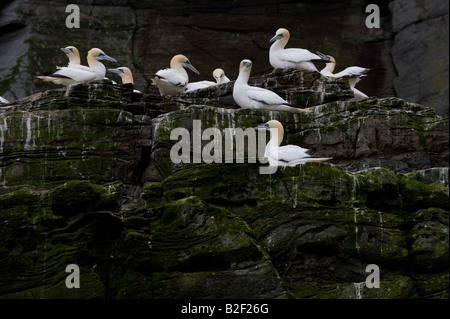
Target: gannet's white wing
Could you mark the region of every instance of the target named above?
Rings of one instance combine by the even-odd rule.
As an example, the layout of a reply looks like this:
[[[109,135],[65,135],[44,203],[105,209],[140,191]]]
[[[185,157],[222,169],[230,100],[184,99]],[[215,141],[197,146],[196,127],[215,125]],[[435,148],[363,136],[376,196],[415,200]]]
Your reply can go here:
[[[7,104],[10,102],[1,96],[0,97],[0,104]]]
[[[287,146],[282,146],[278,148],[278,157],[279,161],[292,162],[292,161],[311,157],[311,155],[307,153],[307,149],[305,149],[295,145],[285,145]]]
[[[246,90],[245,94],[252,100],[254,100],[262,103],[268,105],[288,105],[288,102],[272,91],[257,87],[250,87]]]
[[[92,72],[92,69],[90,67],[83,65],[71,63],[69,63],[67,67],[61,67],[57,66],[57,69],[60,70],[64,68],[76,68],[81,70],[90,71]]]
[[[333,77],[338,78],[346,76],[353,77],[357,77],[366,76],[366,73],[371,70],[370,69],[356,66],[351,66],[353,67],[348,67],[342,71],[333,75],[335,76]]]
[[[204,88],[218,84],[215,82],[209,81],[203,80],[205,81],[192,82],[187,84],[186,87],[186,92],[188,92]]]
[[[156,74],[157,78],[163,79],[172,84],[178,86],[184,86],[188,83],[187,79],[175,70],[174,69],[166,68],[168,69],[163,69],[158,71]]]
[[[87,69],[82,69],[75,67],[62,67],[52,74],[48,76],[36,76],[45,81],[52,82],[59,85],[63,85],[67,86],[92,81],[96,79],[97,75],[94,71],[89,68]]]
[[[315,54],[305,49],[291,48],[287,49],[285,49],[280,51],[276,54],[280,60],[296,63],[304,62],[308,62],[316,60],[322,60],[322,58]]]
[[[71,79],[77,82],[86,82],[90,81],[95,80],[97,75],[96,74],[93,70],[87,67],[86,68],[72,67],[63,67],[51,75],[50,76],[66,77]]]

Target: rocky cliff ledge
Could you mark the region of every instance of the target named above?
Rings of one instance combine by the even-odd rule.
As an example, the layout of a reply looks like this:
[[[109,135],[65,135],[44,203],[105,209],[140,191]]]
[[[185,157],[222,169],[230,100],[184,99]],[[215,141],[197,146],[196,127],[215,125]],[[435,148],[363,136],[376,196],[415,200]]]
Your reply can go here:
[[[300,107],[311,107],[311,113],[299,114],[238,109],[231,98],[232,82],[170,99],[132,93],[131,85],[113,85],[107,81],[76,86],[66,98],[64,90],[54,90],[36,94],[0,108],[0,298],[448,298],[449,245],[448,228],[449,189],[448,184],[448,120],[437,116],[432,109],[396,98],[370,98],[359,102],[351,101],[352,94],[344,80],[327,81],[317,74],[279,70],[250,80],[252,84],[269,87]],[[273,118],[282,121],[286,131],[284,142],[314,149],[316,156],[334,157],[329,163],[311,163],[277,170],[274,174],[260,174],[261,163],[245,163],[173,164],[169,157],[170,148],[178,141],[169,139],[173,128],[184,127],[191,133],[193,120],[202,120],[202,128],[251,128]],[[80,266],[80,288],[68,289],[65,284],[69,263]],[[365,284],[368,264],[376,264],[380,270],[380,288],[368,288]]]

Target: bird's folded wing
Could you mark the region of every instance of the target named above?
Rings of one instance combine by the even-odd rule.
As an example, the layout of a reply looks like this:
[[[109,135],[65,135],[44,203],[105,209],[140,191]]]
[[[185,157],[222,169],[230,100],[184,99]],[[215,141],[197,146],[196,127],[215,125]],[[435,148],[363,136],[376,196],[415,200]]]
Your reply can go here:
[[[95,72],[86,69],[69,67],[62,67],[62,68],[58,70],[53,74],[50,76],[62,77],[66,77],[74,80],[75,81],[83,82],[86,81],[90,81],[95,80],[96,76]]]
[[[179,73],[172,69],[162,69],[157,72],[156,75],[159,79],[160,78],[164,79],[174,85],[180,86],[183,86],[187,84],[187,82],[186,78],[179,74]]]
[[[307,158],[311,157],[307,152],[306,154],[306,149],[293,145],[287,145],[278,148],[278,160],[281,161],[290,162],[296,160],[302,159],[303,158]]]
[[[252,88],[247,90],[246,93],[248,97],[249,98],[256,101],[269,105],[274,105],[287,104],[289,103],[275,93],[271,91],[264,89],[256,87],[252,87]]]
[[[278,53],[278,58],[281,60],[297,63],[304,62],[309,62],[315,60],[322,60],[322,58],[315,54],[305,49],[286,49]]]
[[[189,91],[205,88],[217,84],[216,82],[208,81],[205,80],[205,81],[192,82],[187,84],[186,86],[186,90]]]
[[[366,76],[366,73],[371,70],[367,68],[365,68],[354,66],[350,67],[348,67],[342,71],[338,73],[334,74],[334,77],[338,78],[343,76],[356,77]]]

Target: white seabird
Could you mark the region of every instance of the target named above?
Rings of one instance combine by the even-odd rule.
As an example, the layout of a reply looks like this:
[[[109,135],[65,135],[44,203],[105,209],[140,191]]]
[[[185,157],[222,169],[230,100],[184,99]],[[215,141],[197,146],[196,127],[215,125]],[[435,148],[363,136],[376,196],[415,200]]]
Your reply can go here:
[[[241,61],[239,69],[239,74],[234,84],[233,91],[233,97],[235,101],[241,108],[252,109],[256,110],[261,109],[276,111],[286,111],[298,113],[307,112],[307,110],[291,107],[288,102],[272,91],[265,89],[248,85],[248,79],[249,81],[252,65],[252,61],[245,59]]]
[[[290,34],[288,30],[284,28],[279,28],[276,32],[275,36],[270,39],[270,42],[274,42],[271,46],[269,52],[269,61],[273,68],[293,68],[302,70],[313,71],[318,71],[316,67],[311,61],[322,61],[323,58],[305,49],[293,48],[284,49],[290,37]]]
[[[68,86],[97,80],[101,80],[105,78],[106,68],[99,60],[106,60],[114,62],[118,62],[115,59],[107,55],[101,50],[97,48],[93,48],[88,53],[87,59],[89,67],[72,64],[66,67],[62,67],[52,74],[48,76],[37,76],[42,80],[52,82],[56,84]]]
[[[0,97],[0,104],[9,104],[10,102],[6,99],[1,96]]]
[[[152,81],[155,85],[156,84],[160,92],[161,96],[172,95],[176,95],[184,90],[189,81],[189,77],[188,74],[184,68],[186,67],[190,69],[194,72],[200,74],[190,62],[188,58],[183,55],[179,54],[172,58],[170,64],[170,68],[163,69],[158,71]]]
[[[128,84],[130,83],[134,85],[133,75],[132,74],[131,70],[127,67],[120,67],[118,68],[112,69],[108,69],[108,71],[118,74],[121,78],[122,82],[122,84]],[[135,89],[134,89],[133,93],[143,93],[139,91]]]
[[[214,79],[215,77],[216,82],[208,81],[201,81],[188,83],[186,86],[186,92],[190,92],[196,90],[205,88],[214,85],[225,83],[230,81],[230,79],[226,76],[222,68],[217,68],[212,72]]]
[[[360,100],[368,97],[367,95],[355,88],[356,83],[360,81],[362,77],[366,76],[370,69],[356,66],[347,67],[346,69],[337,73],[333,74],[336,64],[336,60],[331,56],[327,55],[317,52],[318,55],[323,57],[324,59],[328,59],[328,62],[326,62],[326,66],[319,72],[326,77],[339,78],[347,76],[349,85],[351,89],[354,93],[354,100]]]
[[[76,47],[72,46],[68,46],[64,48],[61,48],[61,52],[62,51],[66,54],[69,59],[68,67],[75,65],[81,65],[81,61],[78,49]],[[60,69],[60,67],[57,68]]]
[[[270,130],[271,132],[271,138],[266,146],[264,156],[268,158],[270,166],[293,166],[309,162],[324,162],[333,158],[315,158],[308,154],[309,150],[295,145],[290,145],[280,146],[284,136],[284,129],[281,123],[276,120],[271,120],[261,126],[256,127],[255,129]]]

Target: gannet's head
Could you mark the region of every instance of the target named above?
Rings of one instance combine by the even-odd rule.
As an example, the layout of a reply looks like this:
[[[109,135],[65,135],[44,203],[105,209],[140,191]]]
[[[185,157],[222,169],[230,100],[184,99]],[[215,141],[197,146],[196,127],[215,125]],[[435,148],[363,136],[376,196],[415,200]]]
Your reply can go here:
[[[239,71],[241,72],[242,71],[246,71],[250,72],[252,67],[252,61],[248,60],[249,59],[245,59],[240,62],[240,64]]]
[[[253,129],[258,130],[268,130],[275,129],[278,140],[278,145],[280,145],[284,135],[284,129],[282,125],[279,121],[275,120],[271,120],[269,121],[263,125],[258,126]]]
[[[218,68],[214,70],[212,74],[214,78],[215,78],[217,83],[222,83],[224,75],[225,75],[223,69],[219,68]]]
[[[334,63],[335,65],[336,61],[332,56],[328,55],[326,55],[318,51],[316,51],[317,55],[323,59],[325,61],[323,62],[330,63]]]
[[[117,61],[113,58],[105,54],[102,50],[97,48],[92,48],[88,53],[88,57],[90,56],[98,60],[106,60],[117,63]]]
[[[69,63],[80,64],[81,62],[79,54],[79,52],[76,47],[72,46],[67,46],[69,47],[61,48],[61,49],[67,56],[69,59]]]
[[[270,130],[272,128],[278,129],[284,131],[282,124],[279,121],[275,120],[271,120],[262,125],[255,128],[256,129]]]
[[[67,46],[69,47],[61,48],[61,50],[69,56],[74,55],[79,56],[79,52],[77,48],[73,46]]]
[[[197,74],[200,74],[198,70],[192,65],[187,57],[183,55],[179,54],[180,55],[176,55],[171,59],[170,66],[173,69],[177,68],[177,66],[181,65],[182,67],[187,68],[188,68]]]
[[[131,70],[127,67],[118,67],[120,68],[112,69],[108,69],[108,71],[115,73],[121,76],[123,85],[124,84],[130,83],[134,84],[133,78]]]
[[[270,39],[270,42],[274,42],[283,39],[287,42],[289,40],[290,36],[290,34],[288,30],[284,28],[279,28],[276,32],[275,36]]]

